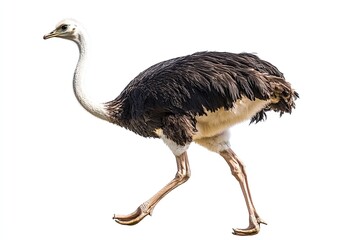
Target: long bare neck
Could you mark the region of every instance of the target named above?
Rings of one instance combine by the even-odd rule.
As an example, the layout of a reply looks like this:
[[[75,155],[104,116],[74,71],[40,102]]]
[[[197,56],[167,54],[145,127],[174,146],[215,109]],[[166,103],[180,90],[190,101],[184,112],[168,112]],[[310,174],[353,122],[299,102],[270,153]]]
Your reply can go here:
[[[83,91],[83,74],[86,63],[87,51],[86,46],[86,42],[83,34],[79,36],[79,41],[76,42],[78,46],[80,55],[79,54],[79,59],[74,73],[73,82],[73,87],[74,93],[78,101],[85,110],[86,110],[93,115],[104,120],[109,121],[110,119],[106,109],[104,105],[100,103],[93,103]]]

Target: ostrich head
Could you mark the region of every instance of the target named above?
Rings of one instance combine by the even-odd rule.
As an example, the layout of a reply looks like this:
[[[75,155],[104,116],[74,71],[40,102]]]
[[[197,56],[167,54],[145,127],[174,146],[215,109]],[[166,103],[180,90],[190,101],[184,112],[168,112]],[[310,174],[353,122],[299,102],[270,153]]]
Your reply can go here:
[[[47,34],[43,37],[45,40],[50,38],[57,37],[67,39],[78,43],[82,40],[81,37],[81,32],[79,24],[76,21],[68,19],[65,19],[57,24],[56,29],[51,32]]]

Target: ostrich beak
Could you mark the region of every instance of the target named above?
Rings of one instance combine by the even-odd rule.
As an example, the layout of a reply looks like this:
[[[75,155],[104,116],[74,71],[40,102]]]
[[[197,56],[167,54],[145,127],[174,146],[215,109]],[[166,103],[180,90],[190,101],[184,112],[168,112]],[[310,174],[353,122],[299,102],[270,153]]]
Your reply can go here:
[[[58,36],[58,32],[57,34],[56,30],[53,31],[49,33],[44,35],[43,38],[44,40]]]

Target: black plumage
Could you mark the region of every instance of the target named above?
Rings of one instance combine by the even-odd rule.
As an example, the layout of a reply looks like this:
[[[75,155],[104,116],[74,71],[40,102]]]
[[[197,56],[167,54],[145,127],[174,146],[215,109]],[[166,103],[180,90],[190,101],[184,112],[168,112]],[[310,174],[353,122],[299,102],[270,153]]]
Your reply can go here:
[[[269,110],[279,111],[281,115],[285,112],[290,113],[295,106],[294,100],[299,96],[285,80],[283,75],[275,66],[253,54],[247,53],[238,54],[223,52],[199,52],[194,54],[161,62],[152,66],[141,73],[131,81],[118,97],[106,104],[113,122],[126,128],[144,137],[159,137],[154,133],[155,129],[163,129],[166,136],[181,146],[192,141],[192,136],[196,131],[196,116],[204,115],[208,111],[213,112],[221,108],[230,109],[236,101],[244,97],[252,100],[259,99],[263,100],[278,99],[277,103],[271,103],[251,118],[251,122],[258,122],[266,118],[265,112]],[[172,129],[167,134],[166,129]]]

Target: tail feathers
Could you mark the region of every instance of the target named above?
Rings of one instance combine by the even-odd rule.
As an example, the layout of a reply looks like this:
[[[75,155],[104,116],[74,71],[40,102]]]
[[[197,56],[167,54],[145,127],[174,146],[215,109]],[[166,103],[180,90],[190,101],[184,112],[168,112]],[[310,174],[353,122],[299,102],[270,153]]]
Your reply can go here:
[[[299,94],[294,90],[291,87],[290,83],[286,82],[284,78],[277,77],[271,76],[270,83],[271,93],[271,99],[273,99],[272,103],[252,117],[250,123],[266,120],[266,111],[271,111],[279,112],[281,117],[285,113],[291,114],[292,110],[295,109],[295,100],[299,98]]]
[[[276,83],[272,84],[273,96],[274,94],[275,100],[272,104],[269,105],[269,108],[274,111],[276,112],[280,112],[280,116],[281,116],[285,113],[290,113],[291,115],[292,109],[296,108],[295,107],[295,101],[298,97],[299,99],[299,94],[291,88],[291,87],[290,83],[289,83],[284,80],[285,81],[277,81]]]
[[[299,95],[296,91],[292,91],[290,95],[286,96],[281,96],[280,100],[276,103],[274,103],[269,106],[271,109],[272,110],[276,112],[280,112],[280,116],[282,116],[285,112],[291,114],[293,108],[294,110],[295,108],[295,101],[298,97],[299,99]]]

